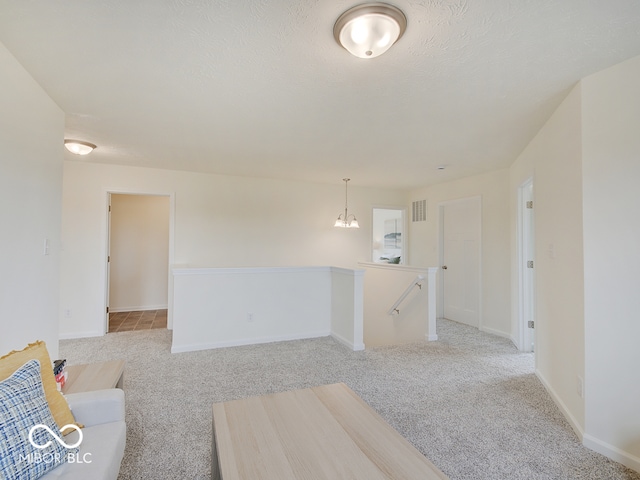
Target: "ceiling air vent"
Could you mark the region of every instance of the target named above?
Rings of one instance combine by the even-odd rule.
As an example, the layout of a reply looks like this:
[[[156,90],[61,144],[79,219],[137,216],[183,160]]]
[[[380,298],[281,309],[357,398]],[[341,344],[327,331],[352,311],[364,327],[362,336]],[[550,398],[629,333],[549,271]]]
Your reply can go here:
[[[412,222],[426,221],[427,217],[426,204],[426,200],[421,200],[412,202]]]

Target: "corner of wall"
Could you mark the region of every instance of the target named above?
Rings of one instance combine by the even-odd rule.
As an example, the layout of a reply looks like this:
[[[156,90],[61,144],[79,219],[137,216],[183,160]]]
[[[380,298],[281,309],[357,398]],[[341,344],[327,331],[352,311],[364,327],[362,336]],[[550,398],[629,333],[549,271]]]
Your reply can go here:
[[[558,408],[567,420],[580,441],[582,443],[584,436],[584,430],[581,424],[573,415],[571,411],[563,401],[552,386],[538,369],[536,369],[535,373],[537,377],[541,382]]]
[[[20,349],[38,339],[45,340],[51,357],[58,356],[59,271],[61,248],[60,242],[62,173],[64,126],[64,113],[4,46],[0,42],[0,122],[3,126],[0,132],[0,220],[3,230],[12,234],[0,236],[0,246],[3,252],[2,275],[8,281],[4,284],[0,304],[2,315],[12,328],[5,328],[0,338],[0,355],[14,349]]]

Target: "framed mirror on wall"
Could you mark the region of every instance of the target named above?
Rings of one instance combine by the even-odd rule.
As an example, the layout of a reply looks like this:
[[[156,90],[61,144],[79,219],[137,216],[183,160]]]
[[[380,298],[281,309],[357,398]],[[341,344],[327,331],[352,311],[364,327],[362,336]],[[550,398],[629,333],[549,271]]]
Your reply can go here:
[[[406,208],[390,207],[374,207],[372,218],[372,261],[376,263],[399,264],[407,264],[406,253]]]

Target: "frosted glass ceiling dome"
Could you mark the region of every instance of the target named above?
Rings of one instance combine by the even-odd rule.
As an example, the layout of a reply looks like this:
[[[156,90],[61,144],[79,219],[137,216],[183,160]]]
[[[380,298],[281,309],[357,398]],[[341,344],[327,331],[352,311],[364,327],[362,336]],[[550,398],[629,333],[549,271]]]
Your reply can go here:
[[[403,34],[406,29],[407,20],[402,11],[391,5],[383,3],[368,3],[353,7],[345,12],[339,17],[334,26],[334,36],[337,42],[353,55],[360,58],[374,58],[386,52]]]
[[[65,147],[71,152],[77,155],[86,155],[92,152],[96,148],[96,145],[88,142],[76,140],[66,139],[65,138],[64,143]]]

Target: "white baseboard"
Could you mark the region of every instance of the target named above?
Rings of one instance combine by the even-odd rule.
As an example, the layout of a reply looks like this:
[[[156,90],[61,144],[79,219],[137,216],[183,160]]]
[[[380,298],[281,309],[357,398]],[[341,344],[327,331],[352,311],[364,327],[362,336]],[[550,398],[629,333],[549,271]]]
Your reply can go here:
[[[609,444],[586,433],[584,431],[575,418],[571,415],[566,406],[560,399],[554,390],[539,372],[536,369],[536,375],[543,385],[561,412],[565,417],[584,446],[605,456],[635,471],[640,472],[640,458]]]
[[[84,338],[104,336],[106,333],[99,331],[93,332],[86,332],[68,333],[60,334],[58,338],[61,340]]]
[[[153,305],[141,306],[119,307],[114,308],[109,306],[109,313],[128,312],[140,311],[157,310],[168,309],[167,303],[162,305]]]
[[[635,471],[640,473],[640,458],[622,450],[614,446],[600,440],[590,435],[585,433],[583,439],[583,445],[590,449],[599,453]]]
[[[303,339],[325,337],[330,336],[332,332],[326,331],[310,332],[305,333],[263,337],[253,338],[249,338],[209,343],[184,345],[176,346],[172,344],[171,353],[181,353],[193,351],[205,350],[238,346],[243,346],[257,344],[271,343],[283,341],[299,340]]]
[[[362,343],[356,344],[333,332],[332,331],[331,335],[336,341],[345,346],[351,350],[356,351],[361,351],[365,349],[365,347],[364,343]]]
[[[560,398],[555,391],[546,380],[542,374],[536,369],[535,373],[537,377],[541,382],[549,394],[556,405],[569,423],[581,442],[583,442],[584,436],[584,431],[580,424],[573,416],[568,409],[564,403]]]
[[[488,327],[483,327],[485,326],[482,327],[478,329],[480,330],[487,333],[488,333],[511,340],[512,340],[511,334],[495,329]]]

